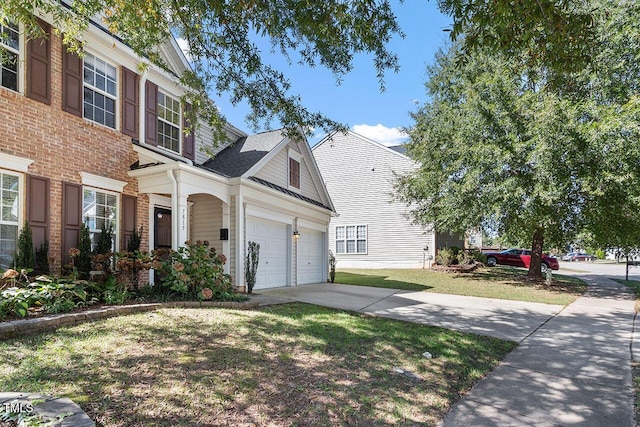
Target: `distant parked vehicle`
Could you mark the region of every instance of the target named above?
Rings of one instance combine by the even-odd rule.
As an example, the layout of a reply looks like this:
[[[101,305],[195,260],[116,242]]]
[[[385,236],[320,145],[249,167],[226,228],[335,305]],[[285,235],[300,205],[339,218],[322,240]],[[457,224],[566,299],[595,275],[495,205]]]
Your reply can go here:
[[[561,258],[562,261],[572,261],[573,256],[577,254],[575,252],[572,252],[564,254]]]
[[[493,252],[485,253],[487,260],[487,266],[491,267],[498,264],[503,265],[507,265],[519,267],[529,268],[531,260],[531,250],[515,249],[516,248],[498,252]],[[546,272],[549,268],[552,270],[559,270],[559,263],[557,258],[544,254],[542,256],[542,267],[541,265],[542,272]]]
[[[589,261],[594,262],[597,258],[597,257],[593,255],[585,253],[574,253],[572,257],[571,256],[571,261]]]

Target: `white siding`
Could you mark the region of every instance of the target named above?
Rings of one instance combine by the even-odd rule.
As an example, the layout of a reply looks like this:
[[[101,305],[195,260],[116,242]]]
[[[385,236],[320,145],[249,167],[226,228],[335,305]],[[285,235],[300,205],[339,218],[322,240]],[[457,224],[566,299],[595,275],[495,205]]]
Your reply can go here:
[[[306,154],[304,150],[298,150],[296,142],[290,142],[289,145],[281,150],[265,165],[255,174],[255,176],[285,188],[289,188],[288,183],[289,176],[288,171],[288,164],[289,160],[288,148],[291,147],[298,154],[302,156],[300,168],[300,188],[299,193],[314,200],[326,203],[328,202],[323,201],[313,180],[310,168],[312,159]],[[296,189],[291,190],[298,191]]]
[[[422,268],[424,259],[434,254],[434,241],[432,233],[414,224],[406,216],[408,209],[404,204],[393,200],[392,196],[395,190],[393,185],[394,173],[400,174],[408,172],[416,167],[412,160],[383,146],[351,133],[346,135],[339,133],[333,135],[333,140],[327,140],[314,148],[313,152],[333,203],[339,216],[331,219],[329,230],[329,249],[336,253],[335,234],[336,225],[367,225],[367,254],[336,254],[337,268]],[[426,245],[429,251],[423,251]]]
[[[281,150],[266,164],[255,174],[255,176],[262,179],[285,188],[288,186],[288,156],[286,148]]]

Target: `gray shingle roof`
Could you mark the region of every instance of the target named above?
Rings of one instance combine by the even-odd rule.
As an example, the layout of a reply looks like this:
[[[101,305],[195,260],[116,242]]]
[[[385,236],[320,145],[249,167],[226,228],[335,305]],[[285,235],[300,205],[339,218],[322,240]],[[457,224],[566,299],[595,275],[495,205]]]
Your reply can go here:
[[[390,146],[389,148],[401,154],[406,155],[406,146],[404,145],[398,145],[396,146]]]
[[[279,144],[286,137],[282,130],[277,130],[257,134],[241,138],[221,151],[212,159],[207,160],[202,166],[206,169],[230,177],[238,177],[243,175]]]

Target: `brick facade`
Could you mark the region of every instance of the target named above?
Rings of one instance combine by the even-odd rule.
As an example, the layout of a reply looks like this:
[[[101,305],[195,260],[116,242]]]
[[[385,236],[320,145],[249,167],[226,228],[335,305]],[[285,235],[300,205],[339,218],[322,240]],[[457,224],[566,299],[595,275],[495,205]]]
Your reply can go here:
[[[131,165],[139,159],[132,148],[131,138],[117,131],[62,111],[62,44],[59,36],[51,35],[51,105],[47,105],[10,90],[0,87],[0,110],[3,114],[0,123],[0,132],[2,139],[0,150],[4,153],[33,160],[28,169],[28,174],[50,179],[50,221],[49,236],[50,250],[49,257],[53,259],[52,272],[60,272],[62,256],[62,182],[82,184],[79,171],[127,182],[122,194],[137,196],[137,227],[144,227],[142,250],[148,250],[148,196],[138,193],[137,181],[127,175]]]

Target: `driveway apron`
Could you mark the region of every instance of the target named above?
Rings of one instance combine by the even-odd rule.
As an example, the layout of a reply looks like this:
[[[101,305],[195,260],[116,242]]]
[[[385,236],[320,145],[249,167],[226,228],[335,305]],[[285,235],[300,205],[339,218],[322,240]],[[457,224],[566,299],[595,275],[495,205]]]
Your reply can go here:
[[[634,297],[626,287],[602,276],[584,276],[589,286],[587,293],[534,331],[487,377],[476,385],[464,399],[457,403],[445,417],[443,426],[634,426],[633,397],[631,363],[631,349],[634,315]]]

